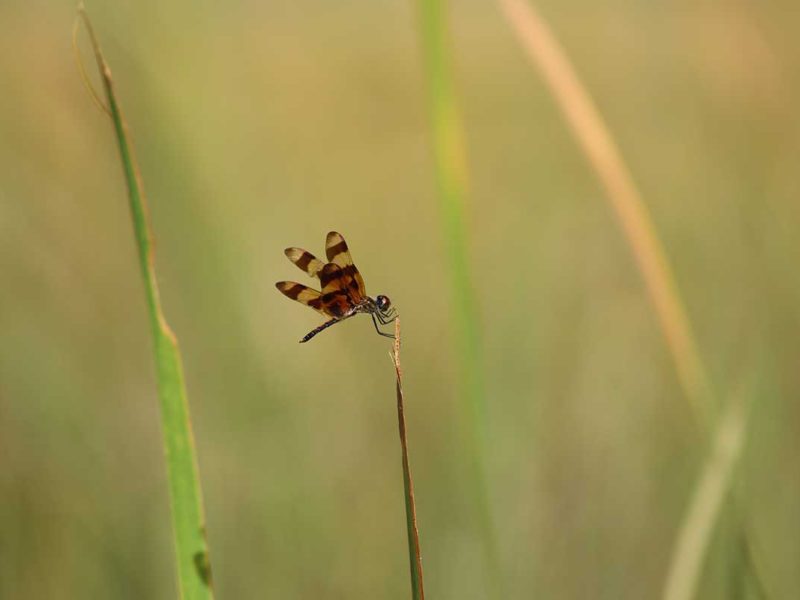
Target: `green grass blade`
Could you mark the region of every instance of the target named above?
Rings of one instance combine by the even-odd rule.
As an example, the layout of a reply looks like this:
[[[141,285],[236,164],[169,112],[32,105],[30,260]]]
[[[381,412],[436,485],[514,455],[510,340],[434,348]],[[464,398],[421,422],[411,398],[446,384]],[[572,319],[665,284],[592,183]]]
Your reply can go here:
[[[742,455],[746,439],[749,404],[750,399],[733,398],[726,407],[712,441],[712,445],[695,488],[674,546],[663,594],[663,600],[690,600],[696,596],[702,569],[714,528],[717,524],[733,483],[735,471]],[[741,530],[740,534],[748,552],[752,552],[740,519],[736,524]]]
[[[486,427],[487,421],[483,364],[477,305],[469,268],[467,230],[468,173],[462,123],[457,104],[447,46],[447,36],[443,2],[439,0],[419,0],[422,50],[427,82],[439,197],[442,217],[443,235],[449,261],[452,316],[455,333],[459,376],[467,436],[467,449],[472,475],[473,493],[477,506],[484,552],[489,572],[495,587],[500,584],[485,470]]]
[[[108,111],[113,122],[129,196],[129,201],[153,339],[171,505],[178,572],[178,582],[181,599],[192,600],[213,598],[201,492],[182,365],[177,340],[165,320],[160,302],[155,270],[153,249],[146,202],[139,172],[124,120],[114,92],[110,70],[103,57],[89,19],[81,7],[79,12],[88,30],[103,84]]]

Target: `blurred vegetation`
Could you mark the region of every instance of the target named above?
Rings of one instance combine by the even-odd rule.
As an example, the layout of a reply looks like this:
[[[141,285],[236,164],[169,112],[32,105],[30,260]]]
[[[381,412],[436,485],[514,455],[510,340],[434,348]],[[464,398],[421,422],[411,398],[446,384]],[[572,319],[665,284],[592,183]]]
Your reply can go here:
[[[333,328],[305,347],[295,342],[319,320],[279,295],[272,283],[298,274],[281,251],[292,244],[320,253],[327,230],[343,231],[372,294],[387,293],[403,314],[406,408],[428,595],[432,598],[486,598],[487,583],[458,423],[461,416],[448,283],[415,4],[407,2],[142,2],[89,5],[132,129],[150,201],[165,312],[182,343],[219,598],[407,598],[408,572],[390,347],[360,318]],[[477,295],[487,402],[487,476],[505,586],[508,598],[650,598],[660,594],[675,537],[708,447],[685,401],[632,257],[598,187],[539,78],[532,71],[494,4],[468,1],[448,6],[453,58],[469,148],[471,269]],[[0,390],[0,598],[175,598],[167,491],[146,315],[114,138],[81,84],[70,48],[73,2],[5,0],[0,6]],[[665,243],[715,386],[722,397],[745,386],[753,400],[748,442],[735,482],[761,577],[775,598],[795,597],[800,586],[800,483],[798,479],[800,314],[797,158],[800,154],[798,13],[790,2],[629,4],[616,0],[601,5],[576,1],[539,3],[614,132]],[[698,595],[703,598],[757,597],[744,567],[739,533],[726,516],[714,536]]]

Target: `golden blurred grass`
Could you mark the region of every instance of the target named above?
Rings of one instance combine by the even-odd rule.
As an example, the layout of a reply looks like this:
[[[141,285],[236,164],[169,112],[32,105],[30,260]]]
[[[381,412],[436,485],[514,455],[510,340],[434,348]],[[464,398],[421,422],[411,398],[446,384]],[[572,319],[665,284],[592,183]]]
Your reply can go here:
[[[675,279],[672,267],[641,195],[612,135],[566,55],[544,19],[524,0],[499,0],[498,4],[528,57],[540,72],[573,135],[603,187],[608,201],[626,238],[643,279],[686,397],[695,413],[695,418],[703,433],[711,433],[718,402],[713,396],[711,384]],[[712,449],[707,459],[678,532],[665,579],[663,598],[667,600],[689,600],[695,597],[711,539],[729,497],[729,490],[733,484],[733,473],[741,457],[748,420],[740,398],[726,403],[711,445]],[[750,557],[754,552],[744,520],[740,517],[736,525]],[[754,561],[741,566],[756,581],[760,576]]]
[[[480,598],[480,556],[471,535],[469,491],[456,429],[455,360],[439,342],[449,331],[446,260],[441,254],[414,9],[407,4],[234,3],[225,8],[143,0],[135,6],[91,6],[125,102],[150,193],[167,315],[185,346],[186,377],[193,406],[219,597],[405,598],[408,581],[392,405],[387,399],[386,358],[370,326],[355,320],[305,349],[295,339],[316,321],[273,292],[272,283],[286,275],[283,246],[316,244],[331,227],[345,234],[372,293],[388,293],[403,313],[406,392],[416,403],[409,417],[429,597]],[[470,147],[474,234],[472,244],[490,411],[488,473],[509,598],[610,598],[655,596],[663,582],[670,544],[706,448],[698,439],[627,249],[545,91],[534,78],[494,6],[469,3],[451,7],[454,61]],[[173,597],[165,491],[141,292],[127,277],[135,264],[113,147],[104,122],[84,93],[68,48],[73,4],[10,1],[0,6],[0,139],[0,272],[0,443],[2,516],[0,597]],[[713,378],[726,383],[751,367],[761,375],[739,482],[767,581],[777,597],[790,597],[800,588],[796,480],[798,316],[796,162],[799,135],[791,113],[800,89],[794,67],[800,57],[790,3],[727,6],[552,3],[542,7],[559,32],[631,163],[671,257]],[[699,594],[704,598],[727,598],[733,575],[724,532],[715,538]],[[343,545],[343,527],[356,514],[356,530]]]

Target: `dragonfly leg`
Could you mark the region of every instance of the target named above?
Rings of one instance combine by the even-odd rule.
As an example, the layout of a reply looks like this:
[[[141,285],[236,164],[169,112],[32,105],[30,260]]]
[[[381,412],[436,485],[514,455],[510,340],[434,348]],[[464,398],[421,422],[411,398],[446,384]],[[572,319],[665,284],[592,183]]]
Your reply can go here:
[[[371,314],[374,326],[379,335],[393,339],[395,339],[394,335],[382,332],[378,326],[378,321],[381,320],[381,324],[385,324],[380,318],[380,317],[373,313]]]

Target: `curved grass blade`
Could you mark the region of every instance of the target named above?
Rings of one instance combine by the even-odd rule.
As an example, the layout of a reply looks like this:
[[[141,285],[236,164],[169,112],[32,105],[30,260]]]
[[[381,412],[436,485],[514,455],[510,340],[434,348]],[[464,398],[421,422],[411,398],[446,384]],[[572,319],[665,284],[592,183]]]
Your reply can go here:
[[[498,0],[508,22],[530,59],[539,70],[574,137],[604,188],[607,198],[627,240],[642,277],[678,374],[679,380],[701,426],[711,428],[715,410],[706,368],[703,363],[673,272],[662,243],[658,236],[646,205],[614,140],[600,113],[556,38],[543,18],[524,0]]]
[[[708,550],[714,527],[718,520],[734,477],[734,473],[745,444],[747,415],[750,403],[734,397],[721,417],[700,477],[695,487],[674,547],[663,594],[663,600],[690,600],[695,596],[705,556]],[[747,551],[753,552],[742,529],[741,535]]]
[[[139,171],[129,139],[127,128],[115,95],[110,70],[102,54],[90,21],[81,5],[79,12],[88,32],[101,76],[107,104],[113,123],[128,191],[130,208],[152,333],[169,485],[180,597],[186,600],[205,600],[213,598],[210,566],[205,530],[201,491],[180,353],[176,338],[165,320],[160,302],[155,270],[153,248],[146,201]]]
[[[720,416],[718,405],[665,251],[636,185],[609,130],[562,48],[546,22],[526,0],[497,0],[510,26],[532,62],[540,71],[567,123],[605,189],[609,201],[621,225],[643,278],[686,396],[693,408],[696,420],[705,434],[711,435],[716,421],[717,425],[712,442],[712,451],[697,483],[691,503],[682,523],[665,584],[664,599],[688,600],[695,595],[703,560],[708,550],[710,538],[732,484],[734,470],[741,456],[748,416],[732,398]],[[747,545],[746,530],[742,527],[742,535]]]

